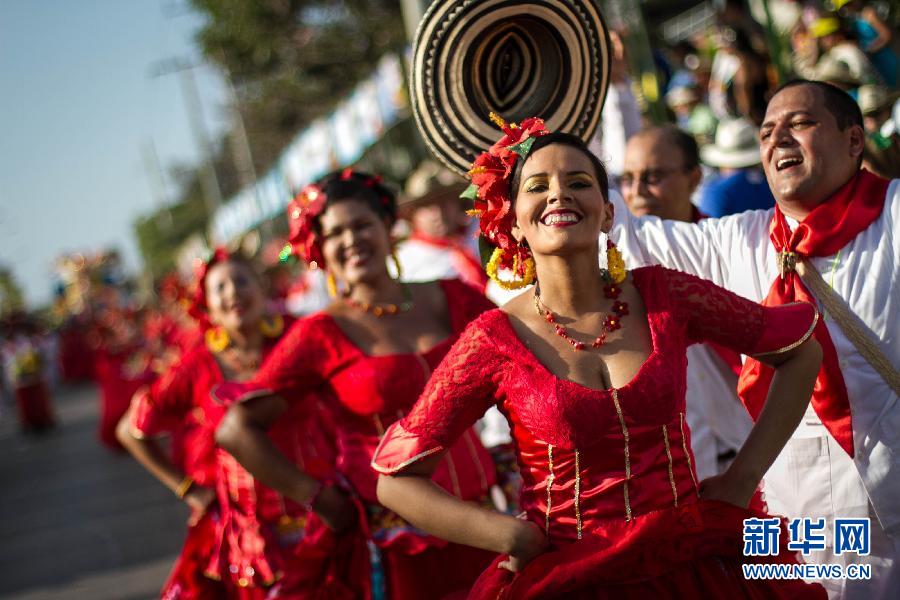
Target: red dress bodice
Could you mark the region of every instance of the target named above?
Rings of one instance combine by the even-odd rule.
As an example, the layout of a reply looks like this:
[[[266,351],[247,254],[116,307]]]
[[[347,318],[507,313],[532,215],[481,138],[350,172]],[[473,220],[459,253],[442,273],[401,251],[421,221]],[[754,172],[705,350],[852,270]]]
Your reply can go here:
[[[472,323],[434,375],[413,411],[389,430],[372,463],[382,473],[397,473],[416,460],[447,447],[493,403],[508,417],[523,480],[520,503],[529,520],[544,528],[554,549],[589,539],[606,546],[643,529],[657,517],[643,517],[673,511],[665,520],[673,524],[666,535],[677,535],[679,515],[700,501],[685,417],[686,347],[695,342],[713,341],[747,354],[760,354],[781,349],[809,336],[816,312],[811,304],[766,308],[694,277],[655,266],[632,271],[633,282],[645,303],[653,350],[631,381],[620,388],[595,390],[554,375],[524,346],[503,310],[491,310]],[[656,530],[651,535],[665,548],[667,539]],[[595,564],[591,566],[592,576],[604,577],[604,571]],[[619,564],[615,576],[635,574]],[[646,566],[632,561],[631,568],[638,573]],[[534,590],[541,590],[540,582],[530,581]]]
[[[377,504],[376,492],[377,474],[369,466],[375,451],[387,427],[404,417],[418,398],[431,375],[468,323],[493,305],[480,293],[457,280],[440,281],[450,313],[451,336],[422,354],[367,355],[347,337],[330,314],[319,312],[297,322],[262,367],[255,378],[245,386],[232,386],[237,389],[262,389],[278,394],[293,403],[300,402],[311,394],[323,398],[333,398],[323,406],[330,414],[335,429],[337,452],[336,467],[368,507],[371,535],[382,545],[414,552],[421,550],[424,538]],[[485,497],[496,476],[491,459],[471,428],[466,428],[438,468],[433,479],[446,490],[465,500],[477,500]],[[229,396],[225,386],[220,395]]]

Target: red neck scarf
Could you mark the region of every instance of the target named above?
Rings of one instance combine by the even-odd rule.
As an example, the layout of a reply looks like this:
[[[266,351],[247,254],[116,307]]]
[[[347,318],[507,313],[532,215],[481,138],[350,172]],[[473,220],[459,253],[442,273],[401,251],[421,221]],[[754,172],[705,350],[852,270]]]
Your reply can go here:
[[[882,212],[889,182],[862,169],[828,199],[817,207],[791,232],[784,215],[777,206],[770,226],[770,238],[777,252],[794,252],[799,260],[834,255],[874,222]],[[823,349],[823,362],[815,384],[811,402],[816,413],[830,433],[850,456],[854,456],[851,414],[847,390],[840,368],[836,351],[823,319],[816,324],[813,335]],[[745,362],[738,384],[738,393],[753,418],[757,418],[765,401],[774,372],[771,368],[751,358]],[[798,301],[817,303],[797,273],[790,271],[775,279],[762,305],[773,306]]]

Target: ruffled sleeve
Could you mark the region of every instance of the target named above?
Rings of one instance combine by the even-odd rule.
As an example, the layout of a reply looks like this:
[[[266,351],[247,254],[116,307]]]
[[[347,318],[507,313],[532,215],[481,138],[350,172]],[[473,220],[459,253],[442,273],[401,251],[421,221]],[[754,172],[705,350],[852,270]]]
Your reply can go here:
[[[501,372],[502,361],[485,326],[495,311],[490,311],[470,324],[434,372],[421,396],[408,415],[388,428],[372,459],[372,467],[382,474],[396,474],[422,459],[447,449],[495,403],[497,380]]]
[[[686,324],[689,343],[712,342],[750,356],[764,356],[788,351],[798,346],[810,337],[818,319],[818,311],[813,304],[799,302],[776,306],[764,306],[722,288],[708,281],[686,274],[658,267],[665,273],[669,294],[676,306],[676,311]]]
[[[198,370],[203,366],[198,358],[198,352],[191,352],[179,364],[171,368],[150,386],[144,386],[137,391],[132,400],[131,434],[138,438],[154,437],[175,430],[183,421],[185,416],[194,408],[193,383],[199,376]]]

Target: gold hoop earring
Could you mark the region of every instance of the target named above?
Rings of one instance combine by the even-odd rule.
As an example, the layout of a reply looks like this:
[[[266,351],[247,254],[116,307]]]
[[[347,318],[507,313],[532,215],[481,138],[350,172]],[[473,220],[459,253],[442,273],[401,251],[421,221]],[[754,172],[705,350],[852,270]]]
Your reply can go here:
[[[216,326],[207,330],[204,334],[205,342],[208,349],[214,353],[218,353],[227,349],[231,341],[228,333],[222,326]]]
[[[486,267],[486,273],[493,280],[503,289],[509,291],[521,289],[533,283],[535,279],[535,264],[533,258],[530,254],[522,261],[520,255],[523,249],[520,246],[513,255],[513,261],[511,269],[513,274],[513,279],[509,280],[504,280],[499,277],[499,269],[505,253],[501,248],[496,248],[493,253]],[[520,278],[519,270],[525,269]]]
[[[268,338],[276,338],[282,334],[284,327],[284,321],[281,315],[276,314],[270,317],[266,317],[261,320],[259,326],[261,333]]]
[[[401,264],[398,257],[396,253],[396,249],[392,249],[391,254],[391,258],[395,268],[396,272],[396,277],[393,278],[398,281],[402,279],[402,269]]]
[[[336,280],[333,274],[329,269],[326,280],[327,286],[327,290],[330,297],[335,298],[338,296]]]

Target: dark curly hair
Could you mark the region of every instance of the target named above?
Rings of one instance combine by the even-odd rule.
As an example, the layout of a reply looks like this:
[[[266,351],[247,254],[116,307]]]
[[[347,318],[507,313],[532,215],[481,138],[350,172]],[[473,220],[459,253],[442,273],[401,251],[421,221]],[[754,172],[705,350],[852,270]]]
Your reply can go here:
[[[323,177],[317,184],[326,197],[325,207],[344,201],[351,200],[362,202],[391,225],[397,220],[397,205],[395,193],[383,183],[380,177],[359,171],[345,169],[332,172]]]

